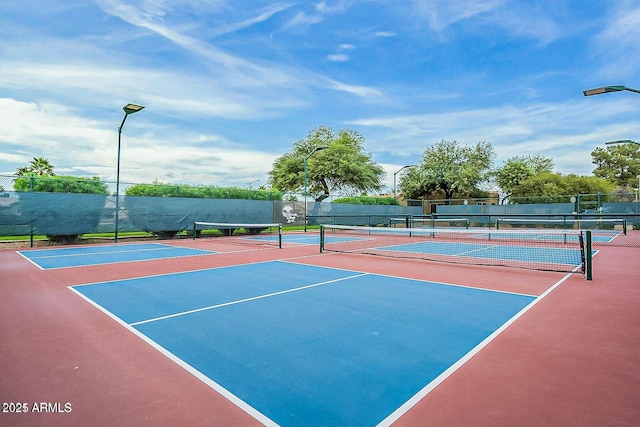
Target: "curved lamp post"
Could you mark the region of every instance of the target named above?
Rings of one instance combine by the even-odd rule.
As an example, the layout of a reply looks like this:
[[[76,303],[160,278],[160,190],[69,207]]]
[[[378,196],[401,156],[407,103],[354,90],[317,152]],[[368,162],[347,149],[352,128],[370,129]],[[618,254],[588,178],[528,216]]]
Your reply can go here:
[[[308,231],[307,230],[307,161],[312,155],[318,151],[324,150],[330,148],[327,146],[321,146],[315,148],[309,155],[304,158],[303,172],[304,188],[304,232]]]
[[[592,89],[583,91],[584,96],[588,96],[606,93],[613,92],[625,91],[629,91],[637,93],[640,93],[640,90],[627,87],[623,85],[615,85],[613,86],[606,86]]]
[[[393,192],[393,197],[395,200],[396,196],[396,178],[397,174],[404,170],[404,169],[409,168],[415,167],[417,165],[406,165],[394,173]]]
[[[117,162],[116,191],[116,197],[115,220],[115,242],[118,243],[119,208],[119,194],[120,172],[120,163],[121,141],[121,136],[122,130],[128,115],[138,112],[146,107],[134,104],[128,104],[123,107],[125,114],[121,123],[121,124],[118,128],[118,139]]]

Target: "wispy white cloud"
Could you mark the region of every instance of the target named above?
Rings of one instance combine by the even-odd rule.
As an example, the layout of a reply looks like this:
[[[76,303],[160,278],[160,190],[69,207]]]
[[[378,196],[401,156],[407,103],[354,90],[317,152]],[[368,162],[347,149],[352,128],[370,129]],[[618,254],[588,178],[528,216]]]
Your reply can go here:
[[[372,102],[377,101],[381,101],[383,97],[383,93],[381,90],[367,86],[355,85],[348,84],[338,81],[330,79],[326,79],[327,86],[335,90],[355,95],[359,97],[364,101],[368,101]]]
[[[293,7],[294,3],[276,3],[268,6],[260,13],[256,16],[254,16],[240,22],[223,26],[214,30],[214,35],[219,35],[231,33],[254,25],[268,20],[277,14]]]
[[[411,4],[413,16],[426,22],[431,30],[441,34],[450,27],[464,23],[464,30],[473,31],[478,28],[501,28],[510,36],[537,40],[543,44],[548,44],[559,38],[572,34],[573,30],[568,23],[570,16],[559,16],[548,13],[548,6],[524,1],[490,0],[481,0],[470,2],[466,0],[454,0],[435,2],[426,2],[418,0],[412,0]]]
[[[331,62],[345,62],[349,60],[349,56],[345,54],[331,54],[327,55],[327,60]]]
[[[323,18],[321,15],[308,14],[302,11],[299,11],[288,21],[284,28],[288,29],[300,27],[307,27],[322,22]]]
[[[324,0],[315,4],[315,10],[321,13],[326,14],[339,13],[343,13],[353,6],[357,2],[354,0],[336,0],[329,2]]]
[[[230,182],[238,185],[266,175],[277,155],[273,153],[240,147],[218,135],[193,133],[167,126],[150,125],[143,120],[129,120],[123,139],[121,158],[123,182],[148,182],[153,179],[187,183],[211,183]],[[12,141],[16,151],[0,155],[0,160],[25,166],[33,156],[42,156],[50,160],[58,174],[71,174],[84,176],[98,175],[109,181],[115,181],[116,149],[116,132],[114,124],[88,119],[79,111],[55,104],[33,104],[0,97],[0,109],[7,112],[0,124],[0,133],[8,140]],[[16,170],[0,170],[0,174],[13,174]]]
[[[212,72],[222,77],[229,86],[236,89],[253,90],[261,87],[299,89],[310,85],[315,86],[328,80],[312,71],[301,69],[288,69],[277,64],[260,63],[229,54],[209,43],[199,39],[183,34],[177,30],[166,26],[156,20],[148,18],[147,14],[133,7],[120,3],[116,0],[100,0],[105,11],[131,24],[151,31],[175,43],[192,54],[209,61]],[[364,91],[353,91],[348,84],[331,84],[327,87],[337,90],[344,88],[347,93],[368,93]],[[267,16],[289,7],[283,4],[278,8],[265,12]],[[223,66],[227,73],[222,73],[219,67]]]
[[[621,124],[612,124],[611,119],[626,112],[631,106],[630,102],[611,102],[604,108],[597,109],[587,101],[577,103],[573,101],[562,103],[549,104],[543,103],[518,106],[508,105],[500,107],[476,109],[462,109],[450,112],[399,116],[373,117],[348,121],[347,125],[355,127],[368,135],[368,148],[377,153],[385,153],[416,158],[426,147],[443,140],[456,140],[466,145],[480,141],[492,142],[502,160],[518,155],[547,153],[555,158],[558,169],[565,173],[571,171],[589,174],[592,169],[590,153],[595,147],[603,144],[605,140],[619,139]],[[640,123],[626,128],[624,132],[640,133]],[[576,132],[576,128],[583,131]]]
[[[456,23],[496,9],[504,0],[480,0],[471,2],[464,0],[452,0],[440,2],[426,2],[419,0],[412,0],[411,3],[413,12],[415,17],[425,20],[433,30],[440,31]]]
[[[604,141],[640,136],[636,94],[583,98],[580,93],[584,81],[635,86],[640,65],[640,13],[637,1],[625,0],[616,3],[507,0],[392,1],[288,0],[235,2],[226,0],[99,0],[82,4],[40,0],[37,12],[19,2],[0,3],[0,94],[0,172],[12,172],[38,154],[51,159],[59,173],[94,174],[114,180],[116,127],[122,118],[120,106],[135,101],[148,108],[127,123],[123,156],[123,179],[132,181],[205,182],[240,185],[261,177],[264,184],[273,159],[317,124],[347,124],[366,136],[366,147],[389,173],[413,161],[426,146],[444,139],[470,143],[485,140],[494,144],[501,159],[524,153],[551,155],[562,172],[589,173],[592,169],[589,152]],[[509,61],[532,53],[550,54],[534,65]]]
[[[617,4],[603,21],[606,25],[603,30],[595,36],[595,53],[603,65],[601,71],[601,77],[614,80],[633,77],[640,68],[640,5],[634,1],[624,1]]]

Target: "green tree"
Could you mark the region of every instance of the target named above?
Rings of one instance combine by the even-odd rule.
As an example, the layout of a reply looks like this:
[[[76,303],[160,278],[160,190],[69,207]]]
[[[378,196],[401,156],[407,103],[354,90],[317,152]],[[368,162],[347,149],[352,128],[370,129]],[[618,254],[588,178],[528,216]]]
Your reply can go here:
[[[42,157],[34,157],[31,161],[27,166],[18,168],[15,175],[21,176],[30,175],[32,174],[40,176],[54,176],[54,168],[46,158]]]
[[[535,174],[523,182],[514,189],[512,197],[517,198],[545,196],[561,196],[581,194],[608,194],[613,191],[614,185],[608,180],[592,176],[579,176],[574,174],[564,175],[557,173],[547,173]],[[533,199],[526,202],[534,202],[539,199]],[[541,199],[540,203],[545,203]]]
[[[295,142],[293,148],[275,161],[272,169],[269,173],[269,183],[274,189],[284,192],[304,192],[304,159],[308,157],[307,166],[307,192],[317,201],[321,201],[328,197],[330,193],[338,191],[349,194],[359,194],[382,189],[382,180],[384,176],[384,171],[382,167],[372,160],[372,156],[364,151],[364,137],[359,133],[353,130],[346,130],[334,131],[331,127],[320,126],[310,131],[306,138]],[[316,147],[330,147],[309,157]]]
[[[425,149],[419,167],[411,168],[401,181],[399,186],[405,198],[416,199],[435,196],[443,192],[445,199],[451,199],[456,194],[474,195],[480,191],[478,187],[490,177],[490,171],[495,154],[492,144],[485,142],[480,142],[473,146],[461,146],[457,141],[443,141]]]
[[[553,159],[539,155],[530,155],[526,156],[515,156],[507,159],[503,166],[499,168],[495,171],[496,182],[505,194],[503,200],[509,198],[517,187],[526,180],[538,174],[545,173],[552,173],[554,165]]]
[[[624,144],[607,145],[606,148],[598,147],[591,154],[593,163],[596,167],[593,172],[596,177],[604,178],[612,181],[619,187],[634,187],[637,180],[637,176],[640,175],[640,143],[628,143]]]

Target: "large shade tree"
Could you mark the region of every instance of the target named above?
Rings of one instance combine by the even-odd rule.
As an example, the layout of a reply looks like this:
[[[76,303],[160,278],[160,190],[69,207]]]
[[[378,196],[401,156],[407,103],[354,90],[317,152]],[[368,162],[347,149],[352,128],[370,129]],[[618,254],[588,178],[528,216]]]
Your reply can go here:
[[[495,172],[496,182],[504,194],[503,199],[509,198],[517,187],[530,178],[543,173],[552,173],[554,166],[553,159],[540,155],[529,155],[525,156],[515,156],[507,159],[502,167],[498,168]]]
[[[317,201],[321,201],[328,197],[331,192],[338,192],[349,195],[361,194],[380,190],[383,186],[382,182],[385,173],[382,167],[372,160],[372,156],[364,151],[364,138],[360,133],[349,129],[336,131],[329,127],[321,126],[311,130],[305,139],[299,140],[293,144],[293,148],[277,159],[269,173],[269,182],[272,188],[284,192],[302,193],[304,189],[304,162],[307,158],[307,193]],[[314,150],[321,147],[329,147],[313,154]]]
[[[453,198],[454,194],[476,195],[482,183],[488,180],[495,153],[491,144],[486,142],[479,142],[472,146],[464,146],[455,141],[442,141],[425,149],[420,164],[410,170],[402,179],[399,186],[405,198],[416,199],[431,197],[437,197],[442,194],[446,200]]]
[[[544,172],[531,177],[519,184],[513,191],[513,197],[518,198],[548,196],[561,196],[581,194],[609,194],[614,188],[614,184],[608,180],[592,176],[579,176],[574,174],[564,175],[557,173],[552,173]]]
[[[604,178],[609,180],[619,187],[633,187],[638,181],[638,176],[640,176],[640,143],[629,142],[621,144],[608,145],[604,148],[600,147],[596,148],[591,154],[593,163],[596,167],[593,172],[596,177]]]

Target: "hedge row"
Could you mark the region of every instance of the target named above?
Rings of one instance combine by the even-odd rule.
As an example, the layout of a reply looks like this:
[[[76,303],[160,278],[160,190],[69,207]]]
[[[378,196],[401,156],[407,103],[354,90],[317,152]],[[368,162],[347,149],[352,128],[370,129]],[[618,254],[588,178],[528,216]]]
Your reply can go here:
[[[15,179],[14,185],[15,191],[26,192],[30,191],[37,192],[79,193],[107,195],[109,192],[107,184],[101,181],[99,177],[87,178],[81,178],[69,176],[56,175],[54,176],[22,176]]]
[[[348,197],[336,199],[331,202],[336,203],[351,204],[368,205],[400,205],[397,199],[390,197],[374,197],[360,196],[358,197]]]
[[[269,200],[282,200],[283,195],[280,191],[266,190],[254,190],[231,187],[203,186],[203,185],[194,186],[190,185],[167,185],[158,183],[152,184],[137,184],[127,188],[125,192],[127,196],[171,197],[193,198],[232,199]]]

